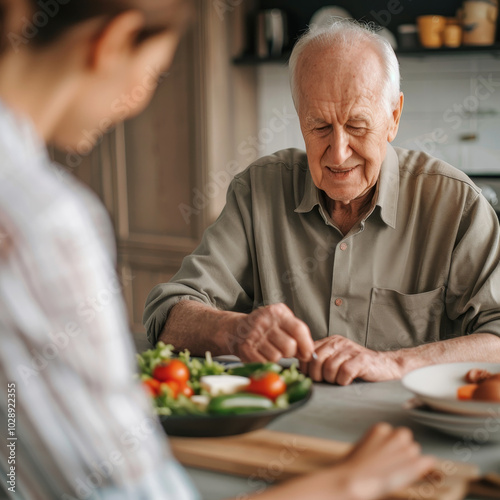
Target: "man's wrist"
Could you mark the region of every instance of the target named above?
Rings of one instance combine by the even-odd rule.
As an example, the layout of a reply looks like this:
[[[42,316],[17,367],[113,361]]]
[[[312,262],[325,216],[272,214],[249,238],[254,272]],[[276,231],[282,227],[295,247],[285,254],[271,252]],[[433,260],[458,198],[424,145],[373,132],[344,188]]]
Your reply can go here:
[[[387,354],[394,364],[396,372],[397,372],[398,378],[402,378],[406,374],[412,371],[425,365],[422,359],[416,351],[419,348],[405,348],[394,351],[388,351]]]
[[[225,311],[217,311],[220,315],[217,322],[217,327],[215,330],[215,341],[221,352],[234,355],[239,356],[239,345],[244,341],[245,333],[240,329],[241,319],[247,315],[240,313]]]

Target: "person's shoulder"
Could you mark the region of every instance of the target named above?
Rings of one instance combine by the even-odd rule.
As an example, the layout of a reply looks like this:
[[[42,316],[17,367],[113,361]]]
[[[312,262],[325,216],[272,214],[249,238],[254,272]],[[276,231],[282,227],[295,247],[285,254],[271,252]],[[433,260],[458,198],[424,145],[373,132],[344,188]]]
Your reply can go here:
[[[448,179],[452,182],[460,185],[467,186],[477,193],[481,191],[467,175],[462,171],[448,163],[425,152],[421,151],[404,149],[405,148],[393,147],[398,157],[400,173],[418,177],[423,180],[427,180],[434,183],[436,176]]]
[[[28,169],[20,169],[4,172],[3,182],[0,188],[0,209],[3,214],[3,218],[10,220],[20,231],[33,237],[44,239],[59,235],[65,235],[65,239],[73,238],[77,239],[84,238],[95,229],[100,230],[99,226],[108,226],[105,210],[95,194],[62,167],[45,161]],[[108,232],[106,227],[103,233]]]
[[[307,157],[305,152],[296,148],[289,148],[281,150],[269,155],[264,156],[256,160],[240,173],[235,176],[236,181],[249,182],[255,182],[259,180],[268,181],[275,173],[281,176],[288,176],[293,177],[294,173],[305,173],[308,169]]]
[[[60,164],[54,162],[48,166],[48,171],[49,175],[55,176],[56,188],[61,194],[61,202],[81,205],[86,211],[96,218],[104,217],[108,217],[105,208],[97,194],[89,186],[85,184],[68,170]]]

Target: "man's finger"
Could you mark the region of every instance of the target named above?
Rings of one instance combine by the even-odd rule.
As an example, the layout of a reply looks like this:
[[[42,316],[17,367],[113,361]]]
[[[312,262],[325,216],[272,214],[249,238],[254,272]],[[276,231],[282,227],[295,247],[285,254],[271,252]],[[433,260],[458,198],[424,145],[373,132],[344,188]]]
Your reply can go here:
[[[272,345],[281,353],[281,357],[292,357],[296,355],[297,351],[297,344],[296,340],[285,331],[279,328],[274,327],[267,333],[267,338]]]
[[[337,374],[337,378],[336,382],[340,385],[348,385],[352,383],[355,378],[362,375],[362,374],[367,368],[358,355],[344,362],[339,368]]]
[[[310,377],[315,381],[323,381],[323,364],[327,359],[327,358],[335,356],[335,351],[334,346],[332,342],[328,342],[329,338],[314,342],[315,354],[315,358],[311,358],[308,368],[308,372]]]
[[[309,328],[305,323],[297,318],[290,311],[290,314],[285,314],[280,317],[280,327],[296,341],[297,347],[295,355],[299,360],[309,361],[314,351],[314,345]]]
[[[268,339],[265,336],[257,347],[257,351],[268,361],[277,362],[283,357],[282,352],[273,345]],[[286,333],[282,332],[282,335],[286,335]]]
[[[343,352],[341,351],[329,356],[325,361],[323,365],[322,374],[324,380],[330,383],[338,383],[337,381],[339,370],[343,364],[352,358],[352,354],[348,352]]]
[[[316,382],[320,382],[323,381],[323,367],[324,363],[328,358],[328,351],[324,350],[319,350],[315,353],[317,354],[317,359],[312,359],[308,364],[308,374],[311,379]]]
[[[248,343],[244,343],[239,351],[239,356],[242,362],[257,362],[264,363],[268,361],[263,355],[259,353],[257,349],[254,345],[249,345]]]

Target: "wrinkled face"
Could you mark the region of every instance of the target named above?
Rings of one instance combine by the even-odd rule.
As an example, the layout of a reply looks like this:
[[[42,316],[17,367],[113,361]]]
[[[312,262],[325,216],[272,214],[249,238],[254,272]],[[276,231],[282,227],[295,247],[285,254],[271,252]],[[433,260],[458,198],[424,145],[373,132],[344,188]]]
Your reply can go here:
[[[326,193],[329,198],[346,204],[367,194],[377,182],[386,152],[387,142],[391,142],[396,135],[402,104],[389,116],[383,101],[383,79],[378,55],[368,46],[336,50],[320,48],[311,44],[302,54],[297,67],[297,79],[299,90],[298,115],[305,142],[310,171],[315,185]]]

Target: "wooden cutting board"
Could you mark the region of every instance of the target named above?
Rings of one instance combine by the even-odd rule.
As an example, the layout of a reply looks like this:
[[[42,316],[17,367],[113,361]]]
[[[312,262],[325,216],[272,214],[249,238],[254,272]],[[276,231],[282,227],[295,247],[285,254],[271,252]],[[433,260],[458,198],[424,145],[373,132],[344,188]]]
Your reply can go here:
[[[190,438],[170,437],[170,442],[174,454],[182,465],[248,477],[254,481],[264,481],[269,483],[316,471],[320,468],[331,465],[343,458],[352,447],[353,444],[295,434],[285,433],[263,429],[242,435],[216,438]],[[410,486],[391,495],[389,500],[454,500],[463,499],[467,493],[469,481],[479,478],[479,471],[476,466],[448,460],[438,462],[436,469],[430,476]]]

